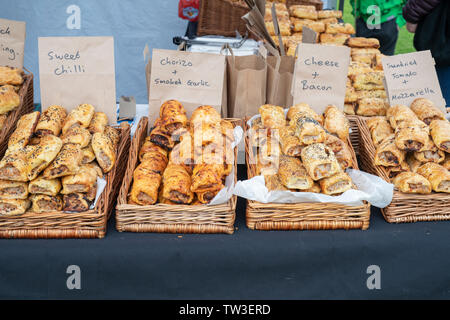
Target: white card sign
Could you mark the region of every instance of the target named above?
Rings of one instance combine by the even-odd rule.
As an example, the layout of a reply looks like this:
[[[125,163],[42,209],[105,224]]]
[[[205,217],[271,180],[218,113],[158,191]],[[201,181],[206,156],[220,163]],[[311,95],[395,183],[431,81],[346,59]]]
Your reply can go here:
[[[435,69],[435,63],[430,50],[392,56],[387,56],[382,58],[382,62],[385,75],[386,87],[389,97],[389,101],[391,105],[397,105],[399,104],[409,106],[416,98],[426,98],[430,100],[445,113],[445,103]]]
[[[18,68],[23,68],[24,58],[24,49],[26,33],[26,26],[25,22],[9,20],[5,19],[0,19],[0,66],[8,66]]]
[[[335,105],[339,110],[343,110],[346,90],[346,82],[350,57],[350,49],[346,47],[301,43],[298,47],[298,57],[296,61],[292,88],[293,100],[294,104],[303,103],[309,104],[317,113],[322,114],[328,105]]]
[[[114,37],[47,37],[38,39],[39,49],[39,68],[42,110],[52,105],[62,105],[68,112],[83,103],[92,104],[96,110],[106,113],[111,124],[117,124],[117,110],[115,80],[114,45]]]

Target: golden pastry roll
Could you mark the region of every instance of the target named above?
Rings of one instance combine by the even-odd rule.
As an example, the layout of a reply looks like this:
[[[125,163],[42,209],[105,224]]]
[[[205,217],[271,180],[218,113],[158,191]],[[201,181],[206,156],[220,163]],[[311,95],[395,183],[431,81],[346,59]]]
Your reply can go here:
[[[110,172],[114,166],[116,161],[116,146],[110,138],[106,131],[103,133],[95,133],[92,137],[92,148],[96,157],[98,163],[102,169],[104,173]]]
[[[20,97],[13,86],[7,85],[5,86],[0,87],[0,114],[2,115],[7,113],[17,108],[20,104]]]
[[[106,126],[105,129],[104,133],[110,141],[112,146],[113,146],[113,149],[117,149],[118,145],[120,141],[120,131],[117,129],[111,126]]]
[[[396,146],[395,139],[395,135],[391,135],[383,140],[378,146],[376,152],[374,162],[375,165],[383,166],[388,167],[393,167],[398,166],[405,161],[406,152],[400,149]]]
[[[191,191],[197,193],[205,192],[211,190],[223,189],[222,179],[223,173],[223,165],[213,164],[199,164],[195,166],[193,173],[192,180]]]
[[[24,74],[22,69],[5,66],[0,66],[0,86],[9,85],[17,86],[22,84],[24,80],[23,77]]]
[[[338,10],[319,10],[318,13],[318,18],[320,19],[324,19],[333,18],[338,19],[342,18],[342,11]]]
[[[373,48],[351,48],[351,55],[365,54],[374,55],[380,55],[381,53],[379,49]]]
[[[39,119],[40,112],[38,111],[23,115],[18,121],[17,125],[15,130],[8,140],[8,149],[13,150],[25,147],[29,142],[33,134]]]
[[[320,43],[330,45],[336,45],[343,46],[350,36],[351,35],[341,33],[333,34],[327,33],[323,33],[319,35]]]
[[[194,126],[198,124],[216,124],[220,123],[221,119],[221,116],[219,112],[211,106],[200,106],[193,112],[190,121]]]
[[[88,145],[88,146],[82,149],[83,156],[81,164],[87,164],[93,162],[95,159],[95,155],[91,144]]]
[[[290,189],[307,190],[314,186],[314,182],[309,175],[302,163],[298,158],[286,156],[281,156],[280,161],[278,174],[280,181],[286,188]]]
[[[353,167],[353,160],[352,153],[348,145],[342,140],[335,136],[331,134],[327,134],[327,137],[325,141],[325,145],[333,151],[341,167],[341,169],[345,170],[349,168]]]
[[[333,176],[341,170],[340,166],[332,150],[321,143],[317,143],[308,146],[303,149],[301,156],[302,162],[312,179],[315,181],[321,180],[321,179]]]
[[[57,136],[59,136],[62,129],[63,124],[67,115],[66,110],[62,106],[54,105],[46,109],[41,115],[35,129],[35,135],[39,137],[50,134]]]
[[[383,101],[387,102],[387,95],[385,90],[384,89],[382,90],[364,90],[356,91],[356,92],[358,99],[359,100],[367,98],[375,98],[385,100]]]
[[[259,113],[261,114],[261,118],[262,124],[264,128],[277,129],[284,127],[286,124],[286,120],[283,108],[278,106],[270,105],[264,105],[259,108]]]
[[[389,107],[389,106],[388,102],[384,99],[374,98],[364,98],[358,100],[358,106],[356,111],[357,115],[364,116],[385,116]]]
[[[234,134],[234,127],[232,123],[230,121],[226,120],[221,120],[220,125],[222,136],[231,142],[234,142],[235,139]]]
[[[204,192],[200,192],[196,193],[197,199],[197,200],[199,203],[200,204],[207,204],[211,202],[214,198],[220,191],[220,189],[216,189],[218,190],[209,190]],[[192,202],[191,205],[194,205]]]
[[[316,10],[315,6],[303,5],[291,5],[289,9],[291,16],[297,17],[298,18],[316,20],[318,19],[318,13]]]
[[[303,190],[299,190],[300,192],[309,193],[321,193],[321,191],[322,191],[320,186],[319,183],[315,182],[314,183],[313,187],[309,188],[311,189]]]
[[[382,71],[384,70],[383,68],[382,59],[384,56],[384,55],[380,53],[376,53],[375,56],[374,63],[373,61],[373,66],[372,66],[374,70],[378,71]]]
[[[401,173],[405,172],[409,172],[410,170],[409,164],[405,161],[400,164],[400,165],[393,167],[388,167],[386,168],[388,176],[391,180],[397,176]]]
[[[374,72],[370,72],[361,74],[358,74],[353,77],[353,86],[354,86],[356,90],[384,90],[384,86],[383,82],[384,78],[384,72],[375,71]]]
[[[425,164],[418,168],[417,173],[425,177],[431,184],[433,191],[437,192],[450,193],[450,174],[448,170],[442,166],[432,162],[430,162]]]
[[[345,103],[344,106],[344,113],[347,115],[354,115],[356,114],[355,109],[355,103]]]
[[[437,147],[431,139],[430,136],[423,148],[419,151],[414,152],[414,157],[419,161],[424,163],[429,162],[441,163],[445,161],[446,156],[444,151],[438,149]]]
[[[408,172],[409,171],[416,173],[418,169],[423,163],[416,159],[413,154],[408,154],[406,161],[407,164],[409,168]]]
[[[28,195],[28,187],[27,183],[23,182],[10,181],[6,180],[0,180],[0,199],[5,199],[9,200],[18,199],[27,199]]]
[[[353,185],[352,181],[350,177],[347,173],[343,172],[338,172],[338,173],[330,177],[324,179],[319,182],[322,192],[327,195],[338,195],[343,193],[351,189],[352,189]]]
[[[98,132],[102,134],[105,130],[105,129],[108,124],[108,118],[106,114],[102,112],[95,112],[93,117],[89,125],[88,129],[89,133],[93,134]]]
[[[90,144],[91,140],[91,134],[88,129],[81,127],[77,125],[75,125],[70,128],[63,134],[62,133],[61,138],[64,144],[72,143],[73,144],[79,144],[81,148],[85,148],[86,147]]]
[[[162,127],[158,126],[151,131],[149,138],[150,137],[151,142],[163,148],[168,151],[172,150],[173,146],[174,147],[175,143],[172,138],[168,133],[164,131]]]
[[[88,128],[95,113],[95,110],[93,106],[89,104],[82,104],[77,107],[71,111],[70,111],[65,120],[62,129],[63,135],[68,129],[74,125],[78,125],[84,128]]]
[[[354,37],[353,37],[349,38],[346,44],[348,46],[352,48],[377,48],[377,50],[380,46],[379,40],[375,38]]]
[[[268,175],[264,176],[266,189],[267,188],[270,191],[287,191],[288,189],[282,184],[278,175],[276,174],[272,175]]]
[[[401,126],[403,122],[407,122],[413,120],[419,120],[415,113],[408,107],[403,105],[396,105],[389,108],[386,115],[391,125],[394,129]]]
[[[431,122],[430,127],[431,135],[434,142],[439,149],[448,153],[450,153],[450,125],[449,121],[445,120],[435,120]]]
[[[23,214],[26,212],[30,205],[30,201],[28,200],[15,199],[13,200],[1,199],[0,202],[0,215],[10,216]]]
[[[87,198],[85,194],[79,193],[71,193],[73,194],[64,195],[63,198],[63,211],[68,212],[84,212],[89,211],[91,200],[90,202]]]
[[[293,127],[285,127],[281,129],[280,130],[280,138],[281,150],[284,155],[295,157],[301,155],[301,152],[304,146],[304,145],[300,143],[300,141],[296,135],[295,136],[295,131]]]
[[[297,122],[298,119],[304,117],[308,118],[312,118],[318,122],[322,125],[324,121],[323,116],[316,113],[308,104],[304,103],[300,103],[293,106],[289,108],[287,115],[287,120],[290,121],[290,126],[296,126]]]
[[[251,146],[256,147],[260,146],[268,139],[274,138],[277,139],[279,138],[279,135],[274,135],[274,131],[268,129],[253,127],[251,127],[248,131],[248,135],[250,143]]]
[[[166,112],[159,120],[158,124],[167,134],[172,135],[184,128],[187,127],[188,123],[188,119],[186,115],[186,113],[179,113],[169,112],[173,109],[167,108],[166,107]]]
[[[77,173],[80,167],[83,157],[83,153],[79,144],[64,144],[61,150],[54,160],[44,171],[43,176],[47,179],[54,179],[70,175]]]
[[[396,189],[404,193],[419,194],[430,194],[432,190],[430,182],[425,178],[419,174],[412,172],[402,172],[395,177],[393,181]]]
[[[193,127],[193,131],[192,135],[194,140],[194,146],[205,146],[212,143],[220,144],[224,141],[221,130],[220,123],[214,124],[206,124],[201,125],[196,125]]]
[[[142,161],[146,153],[149,153],[158,152],[167,157],[168,155],[167,151],[159,146],[155,144],[150,141],[150,136],[146,137],[144,142],[139,152],[139,160]]]
[[[26,182],[28,181],[28,177],[29,169],[27,156],[28,156],[29,149],[19,149],[17,150],[7,150],[5,155],[0,162],[0,179],[3,180]]]
[[[166,155],[163,154],[157,151],[153,151],[146,153],[142,160],[142,163],[145,163],[145,169],[150,170],[155,173],[158,174],[162,175],[167,166],[167,165],[169,161]]]
[[[362,62],[354,61],[350,61],[348,72],[348,77],[353,78],[355,75],[365,73],[371,72],[373,71],[370,65],[371,64],[369,64]]]
[[[430,132],[429,128],[426,124],[419,120],[411,120],[411,121],[402,122],[401,126],[396,128],[395,135],[395,142],[398,148],[402,150],[409,151],[422,151],[429,139]]]
[[[355,30],[353,26],[349,23],[336,23],[334,24],[330,23],[328,24],[327,24],[325,29],[325,33],[330,34],[348,34],[350,35],[355,33]]]
[[[59,179],[47,179],[42,176],[39,176],[39,177],[35,179],[29,183],[28,188],[29,193],[34,194],[42,194],[52,196],[56,196],[60,191],[62,187]]]
[[[185,135],[180,142],[174,148],[170,153],[169,158],[169,162],[174,164],[183,165],[190,175],[191,174],[195,165],[194,145],[194,141],[190,135]]]
[[[298,118],[296,125],[296,135],[299,139],[302,144],[307,145],[324,142],[326,138],[326,133],[324,129],[320,124],[320,123],[315,120],[311,118]]]
[[[28,172],[27,176],[29,181],[34,180],[43,170],[47,168],[58,155],[64,145],[60,138],[52,135],[47,135],[40,138],[39,144],[25,147],[29,150],[27,158],[28,167],[27,172]]]
[[[377,146],[383,141],[387,138],[391,136],[394,132],[391,126],[385,117],[376,117],[366,120],[367,125],[371,134],[371,137],[373,142],[375,146]]]
[[[320,19],[317,21],[323,22],[321,23],[327,24],[331,23],[334,24],[339,22],[337,18],[331,17],[332,18],[326,18]]]
[[[279,159],[277,159],[277,161],[262,161],[258,155],[256,162],[256,175],[262,175],[264,176],[269,175],[273,175],[277,174],[279,167]]]
[[[445,120],[445,115],[440,109],[435,106],[433,102],[427,99],[421,98],[417,98],[419,99],[414,100],[410,106],[411,110],[417,115],[417,117],[428,125],[430,125],[432,121],[437,120]]]
[[[66,176],[62,178],[62,184],[63,188],[60,194],[83,193],[87,193],[92,186],[96,184],[98,174],[96,168],[91,164],[87,164],[80,167],[79,171],[75,175]]]
[[[291,34],[291,28],[290,21],[288,20],[280,20],[278,21],[280,33],[283,36],[290,36]],[[274,26],[273,21],[266,21],[265,23],[267,30],[268,31],[270,35],[276,35]]]
[[[309,28],[317,33],[321,33],[325,31],[325,25],[323,22],[314,20],[305,19],[291,18],[291,20],[293,27],[293,31],[296,32],[302,32],[304,26]]]
[[[150,161],[144,161],[136,168],[133,174],[133,183],[130,194],[130,200],[135,203],[139,205],[151,205],[155,204],[158,199],[158,190],[160,186],[162,178],[162,175],[154,172],[154,164]]]
[[[293,45],[289,46],[287,51],[286,54],[288,56],[297,58],[296,51],[296,47],[297,49],[298,43],[297,45]]]
[[[357,102],[358,98],[356,91],[351,84],[347,84],[346,89],[345,98],[344,102],[347,103],[352,103]]]
[[[362,63],[371,65],[372,66],[375,60],[376,56],[375,54],[365,53],[355,53],[351,55],[351,60],[354,62]],[[373,68],[371,72],[374,72]]]
[[[324,115],[325,120],[324,123],[324,128],[329,132],[336,135],[341,139],[345,141],[349,138],[350,125],[349,121],[343,112],[339,110],[335,105],[329,105],[326,109]]]
[[[63,209],[63,201],[61,197],[62,196],[52,196],[40,194],[35,194],[30,197],[30,198],[32,205],[30,211],[36,213],[41,213],[58,211],[62,211]]]
[[[442,162],[442,166],[446,168],[448,170],[450,170],[450,153],[449,155],[447,152],[446,157],[443,163]]]
[[[179,114],[186,114],[186,110],[180,102],[176,100],[168,100],[163,103],[160,108],[159,116],[162,118],[166,116],[169,116]]]

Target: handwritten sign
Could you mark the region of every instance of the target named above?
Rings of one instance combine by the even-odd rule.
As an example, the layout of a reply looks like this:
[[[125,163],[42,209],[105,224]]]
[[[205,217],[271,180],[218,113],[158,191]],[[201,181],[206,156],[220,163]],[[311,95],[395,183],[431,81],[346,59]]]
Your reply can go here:
[[[24,49],[26,33],[26,26],[25,22],[16,21],[3,19],[0,19],[0,66],[8,66],[18,68],[23,68],[24,58]]]
[[[292,89],[294,104],[303,103],[309,104],[317,113],[322,114],[328,105],[332,104],[343,111],[346,87],[346,82],[350,57],[350,49],[345,47],[301,43],[298,48],[298,57],[296,61]]]
[[[52,105],[61,105],[69,111],[81,104],[86,103],[93,104],[97,111],[101,111],[106,113],[111,124],[117,124],[117,113],[115,79],[114,48],[114,39],[110,37],[46,37],[38,39],[39,51],[39,64],[41,99],[43,110]]]
[[[225,56],[219,55],[168,50],[155,49],[152,56],[151,67],[149,79],[149,116],[151,123],[158,117],[160,105],[167,100],[175,99],[182,102],[189,116],[199,105],[210,105],[216,108],[220,112],[224,104],[223,99],[227,97],[224,91],[225,77]]]
[[[434,102],[435,105],[445,112],[445,103],[436,73],[434,60],[430,51],[421,51],[412,53],[383,57],[382,62],[384,70],[386,83],[386,90],[389,96],[389,101],[391,105],[395,105],[400,104],[408,106],[417,98],[426,98]]]

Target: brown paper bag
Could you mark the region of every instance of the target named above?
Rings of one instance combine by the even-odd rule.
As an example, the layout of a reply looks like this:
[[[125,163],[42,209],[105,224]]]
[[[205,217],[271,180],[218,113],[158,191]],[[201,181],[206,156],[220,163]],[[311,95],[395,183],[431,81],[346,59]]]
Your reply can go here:
[[[280,57],[270,56],[267,59],[267,99],[266,103],[286,107],[292,106],[293,102],[293,97],[291,91],[295,62],[295,58],[290,56],[284,56]]]
[[[18,68],[23,68],[24,58],[24,49],[26,33],[26,26],[25,22],[16,21],[3,19],[0,19],[0,66],[8,66]]]
[[[152,126],[159,115],[160,107],[164,101],[175,99],[182,103],[186,110],[189,117],[196,108],[202,105],[209,105],[213,107],[225,117],[227,113],[227,94],[225,66],[225,56],[213,54],[185,52],[181,51],[171,50],[154,49],[152,57],[147,64],[146,71],[147,86],[149,91],[149,120]]]
[[[266,94],[267,66],[266,61],[260,56],[253,55],[249,56],[234,56],[231,50],[231,55],[227,56],[228,94],[228,117],[241,118],[257,114],[260,106],[266,104]]]
[[[52,105],[61,105],[69,111],[84,103],[92,104],[97,110],[107,114],[110,124],[117,124],[117,112],[115,78],[114,49],[114,39],[110,37],[47,37],[38,39],[39,51],[39,67],[42,111]]]

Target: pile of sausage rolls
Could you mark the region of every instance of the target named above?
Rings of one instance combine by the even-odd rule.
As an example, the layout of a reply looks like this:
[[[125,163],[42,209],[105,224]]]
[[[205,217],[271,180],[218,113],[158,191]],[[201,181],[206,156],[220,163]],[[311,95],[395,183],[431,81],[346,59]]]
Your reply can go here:
[[[170,100],[161,105],[159,117],[155,122],[152,130],[139,151],[139,164],[133,173],[133,182],[129,198],[129,204],[146,205],[153,205],[157,203],[176,205],[194,205],[209,204],[224,186],[225,178],[231,173],[234,163],[234,152],[232,145],[234,139],[233,126],[229,121],[222,119],[219,113],[211,106],[202,106],[197,108],[188,120],[184,107],[178,101]]]
[[[271,191],[276,190],[288,190],[298,192],[306,192],[321,193],[329,195],[339,195],[355,187],[345,170],[353,166],[353,160],[351,150],[348,143],[349,131],[349,124],[343,112],[332,105],[328,106],[324,114],[320,115],[315,112],[306,104],[298,104],[289,109],[286,117],[282,107],[270,105],[261,106],[259,110],[261,117],[254,120],[249,131],[249,141],[256,155],[256,174],[264,176],[267,188]]]
[[[426,99],[420,98],[413,101],[410,107],[402,105],[396,105],[389,108],[385,117],[374,117],[366,121],[371,134],[372,141],[376,149],[374,164],[385,167],[389,176],[397,189],[405,193],[428,194],[434,192],[450,193],[450,123],[446,120],[442,111],[434,106],[432,102]]]
[[[3,158],[0,162],[0,215],[19,215],[28,211],[38,213],[61,211],[72,212],[83,212],[89,210],[91,203],[95,200],[97,188],[97,179],[112,170],[116,160],[116,151],[119,141],[119,132],[114,128],[108,125],[108,119],[105,113],[95,111],[93,106],[88,104],[82,104],[67,114],[66,110],[60,106],[51,106],[42,113],[37,111],[23,116],[19,119],[16,129],[8,142],[8,148]]]
[[[24,75],[23,71],[20,69],[8,67],[0,67],[0,131],[4,126],[5,122],[10,112],[16,109],[20,104],[20,98],[18,92],[20,88],[24,81],[23,75]]]

